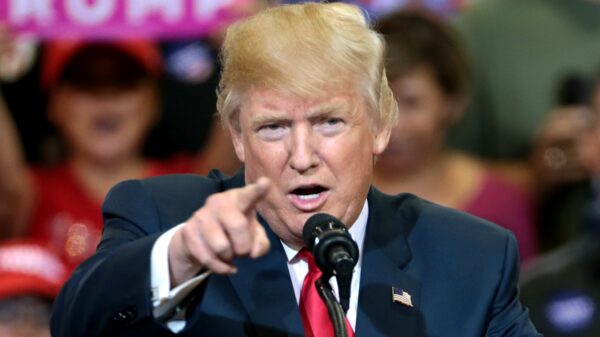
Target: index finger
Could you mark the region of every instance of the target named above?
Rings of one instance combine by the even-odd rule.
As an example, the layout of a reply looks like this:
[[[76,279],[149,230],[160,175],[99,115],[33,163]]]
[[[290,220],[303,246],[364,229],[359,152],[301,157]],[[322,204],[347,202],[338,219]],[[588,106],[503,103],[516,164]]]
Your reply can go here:
[[[253,210],[257,203],[265,197],[270,189],[271,183],[269,179],[265,177],[261,177],[255,182],[244,187],[240,189],[237,195],[238,205],[243,212],[245,213],[251,210]]]

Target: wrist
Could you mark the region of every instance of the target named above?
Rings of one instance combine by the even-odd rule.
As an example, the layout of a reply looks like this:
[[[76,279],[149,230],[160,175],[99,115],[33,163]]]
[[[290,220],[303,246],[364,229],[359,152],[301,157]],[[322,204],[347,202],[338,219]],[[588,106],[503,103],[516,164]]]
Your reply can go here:
[[[193,257],[185,247],[182,236],[181,230],[178,230],[174,235],[169,245],[168,253],[169,265],[169,272],[172,289],[194,277],[202,270],[203,266],[195,259]]]

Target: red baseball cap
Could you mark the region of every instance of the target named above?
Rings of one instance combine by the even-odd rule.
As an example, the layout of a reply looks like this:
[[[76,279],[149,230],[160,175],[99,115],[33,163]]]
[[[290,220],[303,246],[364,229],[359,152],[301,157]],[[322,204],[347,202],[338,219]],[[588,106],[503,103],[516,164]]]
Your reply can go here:
[[[0,299],[17,296],[26,295],[37,295],[48,298],[54,299],[60,290],[68,275],[66,268],[59,258],[50,251],[37,243],[28,241],[8,241],[0,244]]]
[[[42,60],[41,81],[42,87],[47,89],[56,84],[67,65],[78,52],[87,47],[96,43],[91,41],[73,40],[58,40],[50,42],[46,45]],[[146,40],[117,40],[113,41],[99,43],[102,45],[113,48],[122,52],[129,56],[140,64],[149,74],[159,76],[162,70],[162,59],[159,51],[155,44]]]

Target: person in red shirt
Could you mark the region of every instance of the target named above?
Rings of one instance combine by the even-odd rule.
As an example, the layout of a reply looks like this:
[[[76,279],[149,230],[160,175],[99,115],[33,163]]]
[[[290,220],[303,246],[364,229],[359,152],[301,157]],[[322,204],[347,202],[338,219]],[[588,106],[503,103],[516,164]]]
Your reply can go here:
[[[160,104],[158,81],[162,71],[162,61],[158,50],[152,42],[141,40],[122,40],[107,42],[57,41],[47,44],[41,59],[41,84],[48,94],[47,112],[50,120],[56,127],[64,143],[66,152],[63,160],[50,167],[35,167],[31,169],[31,189],[34,197],[33,207],[26,233],[46,243],[59,256],[71,270],[94,252],[102,231],[101,203],[110,188],[122,180],[155,176],[170,173],[206,173],[208,168],[222,167],[220,158],[235,156],[218,144],[218,129],[209,142],[207,150],[195,155],[180,154],[166,160],[154,160],[143,157],[142,147],[148,133],[159,116]]]
[[[48,110],[49,118],[57,128],[65,142],[67,151],[66,159],[54,167],[46,168],[37,167],[32,169],[36,200],[29,230],[32,236],[44,241],[57,253],[71,269],[94,252],[102,231],[101,203],[109,188],[121,180],[170,173],[200,171],[192,157],[160,162],[148,160],[142,156],[143,141],[158,116],[159,105],[158,80],[162,67],[160,54],[152,43],[140,40],[124,41],[108,43],[86,43],[79,41],[62,41],[50,43],[43,53],[41,83],[49,95]]]

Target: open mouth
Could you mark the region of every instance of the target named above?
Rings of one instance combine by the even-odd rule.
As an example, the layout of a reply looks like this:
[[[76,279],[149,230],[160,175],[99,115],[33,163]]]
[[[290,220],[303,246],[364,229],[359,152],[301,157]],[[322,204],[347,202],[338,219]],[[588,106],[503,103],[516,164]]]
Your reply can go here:
[[[103,116],[97,118],[93,121],[94,129],[100,132],[105,133],[114,133],[120,130],[122,123],[120,118],[109,117],[107,116]]]
[[[290,195],[291,199],[295,206],[300,209],[307,210],[311,210],[318,207],[325,201],[328,189],[322,186],[318,185],[312,185],[310,186],[305,186],[299,187],[291,191]]]
[[[307,200],[316,199],[320,193],[326,190],[324,187],[320,186],[313,186],[311,187],[301,187],[293,190],[292,193],[296,195],[301,199],[303,200]]]

